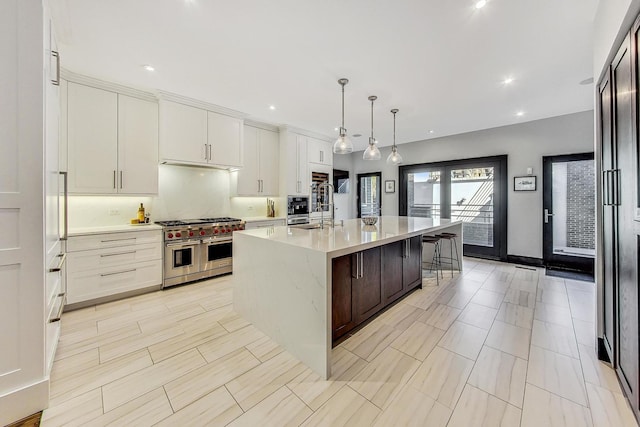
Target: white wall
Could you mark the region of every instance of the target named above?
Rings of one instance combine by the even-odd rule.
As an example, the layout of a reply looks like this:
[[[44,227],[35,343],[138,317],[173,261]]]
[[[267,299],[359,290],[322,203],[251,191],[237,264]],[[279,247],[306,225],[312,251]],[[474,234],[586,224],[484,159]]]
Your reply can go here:
[[[600,0],[594,21],[594,62],[593,75],[597,82],[606,64],[612,56],[610,54],[614,46],[617,46],[624,37],[636,16],[640,11],[640,0]]]
[[[542,157],[548,155],[558,155],[593,151],[593,111],[578,113],[514,125],[398,145],[398,150],[405,160],[404,165],[415,164],[498,155],[508,155],[508,225],[507,254],[512,255],[542,258]],[[396,180],[396,192],[392,194],[383,193],[383,215],[398,215],[398,166],[387,166],[385,160],[390,151],[390,147],[382,147],[382,160],[373,162],[364,162],[361,151],[350,155],[353,165],[353,188],[356,184],[356,174],[360,173],[381,171],[383,181]],[[538,176],[538,190],[534,192],[513,192],[513,176],[525,175],[528,167],[533,168],[534,175]],[[355,192],[351,192],[351,209],[355,212]],[[340,156],[334,156],[334,168],[337,160]]]

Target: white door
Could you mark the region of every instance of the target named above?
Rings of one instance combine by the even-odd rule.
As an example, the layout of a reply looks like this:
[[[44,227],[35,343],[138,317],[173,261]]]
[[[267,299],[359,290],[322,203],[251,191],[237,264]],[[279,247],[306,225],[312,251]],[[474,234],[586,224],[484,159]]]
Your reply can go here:
[[[279,133],[266,130],[260,130],[259,147],[260,154],[259,158],[260,162],[259,166],[262,192],[261,195],[268,196],[277,196],[279,193],[278,187],[279,163]],[[245,167],[246,169],[246,160]]]
[[[177,161],[198,164],[206,164],[208,158],[207,135],[207,111],[201,109],[169,101],[161,101],[160,106],[161,125],[160,136],[160,159],[164,161]]]
[[[87,193],[100,194],[117,192],[117,93],[68,82],[68,143],[69,193]]]
[[[237,180],[237,194],[245,196],[260,195],[261,185],[259,178],[259,149],[258,134],[260,129],[249,126],[244,126],[244,167],[238,171]]]
[[[118,192],[128,194],[157,194],[158,190],[158,103],[118,94]]]
[[[209,163],[216,165],[243,167],[242,163],[243,121],[229,116],[211,112],[207,112],[208,130],[207,136],[210,149]]]

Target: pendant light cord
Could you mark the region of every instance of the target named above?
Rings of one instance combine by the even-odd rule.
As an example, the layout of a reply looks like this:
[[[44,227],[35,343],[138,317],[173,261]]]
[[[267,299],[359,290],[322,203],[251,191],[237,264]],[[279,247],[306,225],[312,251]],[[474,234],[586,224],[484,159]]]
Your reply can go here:
[[[371,100],[371,143],[373,143],[374,136],[373,131],[373,119],[374,121],[373,114],[373,108],[374,100]]]
[[[341,84],[342,88],[342,121],[341,128],[344,129],[344,99],[345,85],[343,84]]]
[[[394,111],[393,115],[394,119],[393,120],[393,145],[395,151],[396,145],[396,114]]]

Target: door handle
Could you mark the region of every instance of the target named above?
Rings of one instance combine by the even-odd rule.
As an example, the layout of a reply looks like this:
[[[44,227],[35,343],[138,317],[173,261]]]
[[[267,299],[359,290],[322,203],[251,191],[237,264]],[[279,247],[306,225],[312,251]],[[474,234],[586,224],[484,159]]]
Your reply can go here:
[[[548,209],[544,209],[544,223],[548,223],[549,221],[549,217],[551,217],[554,215],[548,212],[550,211]]]
[[[55,51],[51,51],[51,56],[55,58],[56,60],[56,77],[55,79],[51,79],[51,83],[56,86],[60,86],[60,57],[59,52]]]
[[[612,169],[613,181],[613,205],[618,206],[621,204],[620,201],[620,195],[619,188],[620,178],[619,180],[620,174],[620,169],[614,169],[613,171]]]
[[[606,171],[602,171],[602,202],[603,206],[607,206],[609,205],[609,201],[608,180],[608,172],[610,171],[604,170]]]
[[[63,181],[63,190],[64,198],[63,202],[64,210],[64,219],[63,223],[64,227],[64,232],[60,239],[66,241],[68,238],[68,173],[65,171],[60,171],[59,174],[63,176],[64,180]]]

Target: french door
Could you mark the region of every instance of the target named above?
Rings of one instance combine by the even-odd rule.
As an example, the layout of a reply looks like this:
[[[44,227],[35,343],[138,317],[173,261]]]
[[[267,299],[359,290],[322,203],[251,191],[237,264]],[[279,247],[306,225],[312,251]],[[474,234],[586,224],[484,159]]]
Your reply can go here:
[[[381,176],[381,172],[376,172],[372,173],[357,174],[357,200],[358,218],[369,216],[377,216],[381,215],[381,187],[382,183]]]
[[[399,205],[399,215],[433,218],[447,218],[463,222],[463,251],[464,255],[495,259],[506,260],[507,250],[506,244],[507,204],[507,156],[490,157],[406,166],[400,166]]]
[[[594,271],[595,245],[595,166],[593,153],[543,157],[543,255],[545,266],[549,268],[575,270],[592,275]]]

